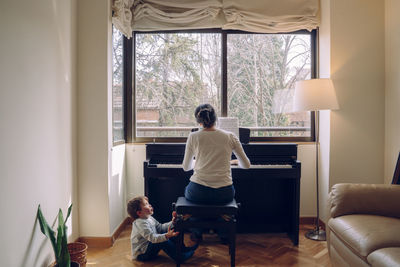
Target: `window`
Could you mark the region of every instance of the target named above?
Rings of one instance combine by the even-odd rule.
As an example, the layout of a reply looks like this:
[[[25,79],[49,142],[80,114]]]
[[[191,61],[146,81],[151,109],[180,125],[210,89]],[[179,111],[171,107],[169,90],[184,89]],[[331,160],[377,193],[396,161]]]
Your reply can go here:
[[[133,50],[132,65],[133,86],[132,90],[134,111],[132,128],[134,141],[169,140],[183,140],[196,125],[193,114],[195,107],[202,103],[211,103],[221,117],[238,117],[240,126],[251,129],[251,141],[285,140],[298,141],[313,141],[313,129],[314,123],[310,112],[291,113],[291,107],[293,98],[295,81],[314,77],[315,63],[315,31],[311,32],[304,31],[284,34],[259,34],[236,31],[208,30],[198,31],[144,32],[136,32],[127,48]]]
[[[113,47],[112,54],[113,64],[112,87],[112,103],[113,125],[113,143],[116,144],[123,143],[125,139],[124,122],[124,97],[123,78],[124,80],[123,72],[124,68],[123,59],[123,35],[113,26],[112,40],[113,38]]]
[[[193,117],[194,108],[202,103],[211,103],[216,110],[220,110],[221,94],[221,39],[219,34],[211,33],[151,33],[149,34],[136,34],[135,59],[136,67],[135,78],[136,137],[186,137],[192,128],[196,127]]]

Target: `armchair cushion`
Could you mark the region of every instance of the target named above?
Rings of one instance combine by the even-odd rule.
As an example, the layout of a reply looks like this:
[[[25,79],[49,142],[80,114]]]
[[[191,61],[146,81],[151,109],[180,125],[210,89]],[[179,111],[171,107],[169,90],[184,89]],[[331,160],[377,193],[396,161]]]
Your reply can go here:
[[[378,184],[349,184],[344,183],[340,184],[333,185],[330,195],[331,210],[330,211],[332,219],[340,216],[354,214],[363,214],[376,215],[400,218],[400,205],[399,201],[400,197],[400,185]]]
[[[398,265],[400,261],[400,247],[392,247],[390,248],[385,248],[377,250],[371,253],[368,257],[368,261],[372,266],[377,267],[389,267],[398,266]]]
[[[372,215],[345,215],[347,216],[342,216],[329,220],[328,224],[331,231],[334,232],[337,237],[350,248],[360,257],[365,259],[370,253],[378,249],[389,247],[400,247],[400,219],[380,216]]]

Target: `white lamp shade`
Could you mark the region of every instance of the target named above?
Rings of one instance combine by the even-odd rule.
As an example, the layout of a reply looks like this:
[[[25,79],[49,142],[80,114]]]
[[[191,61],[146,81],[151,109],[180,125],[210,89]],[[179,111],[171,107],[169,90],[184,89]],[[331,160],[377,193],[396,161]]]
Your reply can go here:
[[[339,109],[334,87],[331,79],[313,79],[307,80],[297,81],[295,85],[294,102],[293,107],[293,111],[307,111],[328,110],[332,110]]]

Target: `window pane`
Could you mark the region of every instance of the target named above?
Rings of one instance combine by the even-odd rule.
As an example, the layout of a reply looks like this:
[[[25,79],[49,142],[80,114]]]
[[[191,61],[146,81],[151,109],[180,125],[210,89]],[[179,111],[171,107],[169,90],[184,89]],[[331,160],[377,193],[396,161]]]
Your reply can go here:
[[[228,117],[238,117],[240,126],[252,129],[251,135],[255,137],[288,136],[311,136],[310,112],[291,113],[295,81],[311,78],[311,37],[307,34],[228,34],[227,42],[228,86]]]
[[[122,141],[124,140],[124,125],[123,94],[123,36],[114,26],[112,35],[113,39],[113,68],[112,85],[113,83],[112,92],[112,97],[113,119],[113,142]]]
[[[191,128],[196,126],[193,114],[195,107],[202,103],[209,103],[214,106],[216,110],[220,110],[221,88],[221,39],[220,34],[208,33],[136,33],[135,61],[136,65],[135,78],[136,136],[141,137],[186,137],[189,133]]]

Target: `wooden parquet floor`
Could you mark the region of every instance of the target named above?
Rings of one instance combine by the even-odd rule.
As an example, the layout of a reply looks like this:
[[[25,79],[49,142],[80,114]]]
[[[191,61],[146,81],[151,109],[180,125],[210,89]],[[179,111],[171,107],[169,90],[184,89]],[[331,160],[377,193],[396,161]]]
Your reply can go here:
[[[236,267],[279,266],[318,267],[322,266],[327,267],[331,266],[325,241],[315,241],[305,238],[304,235],[307,230],[312,229],[312,225],[300,225],[300,238],[298,247],[292,245],[291,241],[287,238],[286,234],[237,234],[236,253]],[[88,248],[87,267],[97,266],[106,267],[171,267],[176,266],[173,260],[168,257],[164,252],[160,252],[158,258],[151,262],[145,263],[131,260],[130,251],[130,234],[131,228],[127,227],[121,234],[111,248],[104,249]],[[195,253],[193,257],[180,266],[185,267],[221,267],[230,266],[230,257],[228,251],[228,246],[220,244],[217,235],[205,234],[204,239]],[[189,238],[185,234],[185,244],[191,245]]]

